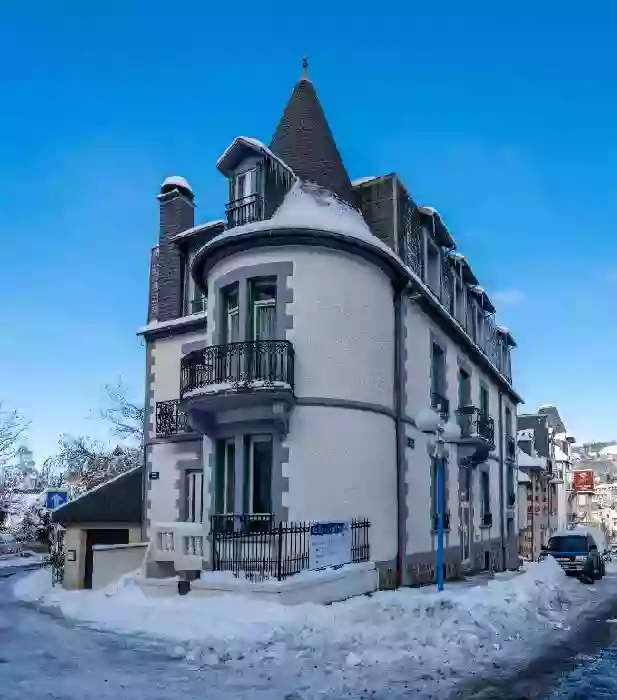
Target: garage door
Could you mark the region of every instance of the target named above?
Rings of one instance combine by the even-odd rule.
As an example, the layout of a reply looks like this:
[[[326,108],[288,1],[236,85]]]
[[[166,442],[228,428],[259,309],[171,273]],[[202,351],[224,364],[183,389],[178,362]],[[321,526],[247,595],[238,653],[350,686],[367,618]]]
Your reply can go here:
[[[87,531],[84,587],[88,589],[92,589],[92,575],[93,553],[92,546],[97,545],[129,544],[129,529],[92,529]]]

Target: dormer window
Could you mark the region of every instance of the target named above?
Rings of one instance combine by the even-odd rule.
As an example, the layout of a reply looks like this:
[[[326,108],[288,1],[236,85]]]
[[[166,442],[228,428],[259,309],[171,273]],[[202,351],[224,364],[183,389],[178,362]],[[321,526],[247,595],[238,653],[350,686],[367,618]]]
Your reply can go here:
[[[439,249],[433,244],[427,236],[426,242],[427,244],[426,252],[427,256],[427,264],[426,268],[427,276],[427,283],[434,293],[438,296],[440,295],[440,274],[441,270],[440,255]]]
[[[252,167],[240,170],[234,174],[231,180],[230,199],[227,209],[228,213],[229,227],[235,227],[263,219],[263,199],[261,195],[261,164],[259,163]]]

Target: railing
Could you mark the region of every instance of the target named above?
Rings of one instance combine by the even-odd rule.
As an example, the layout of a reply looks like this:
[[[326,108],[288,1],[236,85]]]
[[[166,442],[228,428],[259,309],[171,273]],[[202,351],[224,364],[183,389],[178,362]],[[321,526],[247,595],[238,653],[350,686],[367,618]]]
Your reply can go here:
[[[432,408],[441,415],[441,416],[445,421],[449,416],[449,400],[445,397],[438,393],[432,391],[431,396],[431,408]]]
[[[263,199],[258,195],[254,194],[249,196],[230,201],[226,206],[228,225],[229,228],[240,226],[256,221],[263,220]]]
[[[461,430],[461,437],[466,438],[480,437],[490,443],[494,444],[494,419],[485,415],[475,406],[470,405],[461,407],[456,411],[458,423]]]
[[[293,388],[294,366],[294,353],[292,344],[288,341],[262,340],[239,342],[209,347],[193,351],[182,358],[181,364],[180,394],[182,398],[189,392],[210,386],[221,385],[225,388],[253,388],[257,382],[265,387],[273,387],[277,385],[283,385]]]
[[[207,296],[202,295],[196,298],[195,298],[190,301],[190,313],[194,314],[203,312],[207,310]]]
[[[151,538],[146,558],[159,562],[172,562],[176,571],[200,571],[203,567],[203,560],[206,553],[202,523],[173,522],[171,523],[155,523],[152,527]]]
[[[213,571],[230,571],[237,577],[242,575],[253,582],[273,578],[279,581],[309,568],[311,522],[280,522],[276,525],[271,515],[259,515],[255,521],[255,515],[227,515],[211,517],[212,561]],[[350,563],[358,563],[370,560],[369,535],[370,522],[365,519],[353,519],[350,524],[351,534]]]
[[[156,403],[156,433],[157,437],[164,437],[185,432],[190,432],[191,428],[188,424],[186,414],[179,410],[179,400],[175,399]]]

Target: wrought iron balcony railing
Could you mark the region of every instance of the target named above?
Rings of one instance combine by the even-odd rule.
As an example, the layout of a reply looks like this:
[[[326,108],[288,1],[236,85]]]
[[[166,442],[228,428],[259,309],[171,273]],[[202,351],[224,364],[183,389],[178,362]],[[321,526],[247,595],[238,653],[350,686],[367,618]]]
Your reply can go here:
[[[458,417],[458,423],[461,430],[461,437],[466,438],[479,437],[494,445],[494,419],[483,414],[479,409],[472,405],[460,407],[456,412]]]
[[[510,461],[516,461],[516,441],[514,437],[507,435],[506,438],[506,459]]]
[[[267,340],[246,341],[213,346],[193,351],[182,358],[181,363],[180,396],[184,397],[189,392],[216,385],[222,385],[220,389],[229,388],[253,388],[257,385],[268,387],[283,385],[293,389],[294,369],[294,353],[292,344],[288,341]]]
[[[193,314],[200,313],[206,311],[207,307],[207,297],[202,295],[195,298],[190,301],[190,313]]]
[[[156,433],[157,437],[166,437],[175,434],[186,432],[190,432],[191,428],[188,424],[186,414],[179,410],[179,400],[175,399],[156,403]]]
[[[436,392],[431,392],[431,408],[432,408],[441,415],[441,416],[445,421],[449,416],[449,401],[447,398]]]
[[[255,194],[231,201],[226,206],[228,225],[229,229],[263,219],[263,200],[261,196]]]

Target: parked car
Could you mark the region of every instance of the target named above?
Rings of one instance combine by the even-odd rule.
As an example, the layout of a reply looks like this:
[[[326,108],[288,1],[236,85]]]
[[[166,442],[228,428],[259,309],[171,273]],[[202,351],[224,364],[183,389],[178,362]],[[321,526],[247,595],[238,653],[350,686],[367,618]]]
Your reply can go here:
[[[557,533],[550,537],[547,547],[542,550],[540,560],[550,555],[556,560],[567,575],[576,576],[583,582],[591,583],[602,578],[606,571],[605,562],[593,536],[589,532],[572,530],[561,533]]]
[[[12,535],[4,534],[0,534],[0,557],[4,556],[15,555],[22,555],[22,546]]]

